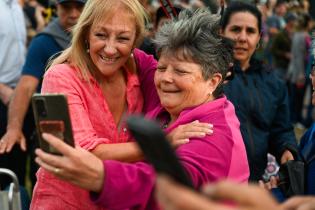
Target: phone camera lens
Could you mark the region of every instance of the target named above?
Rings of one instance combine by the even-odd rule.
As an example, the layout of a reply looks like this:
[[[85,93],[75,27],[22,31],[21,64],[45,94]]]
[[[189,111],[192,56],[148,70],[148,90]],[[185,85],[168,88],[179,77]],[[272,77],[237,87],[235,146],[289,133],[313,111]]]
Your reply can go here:
[[[47,113],[44,99],[40,98],[38,100],[37,98],[35,102],[36,104],[36,108],[39,115],[39,116],[44,117],[48,116],[47,115]]]

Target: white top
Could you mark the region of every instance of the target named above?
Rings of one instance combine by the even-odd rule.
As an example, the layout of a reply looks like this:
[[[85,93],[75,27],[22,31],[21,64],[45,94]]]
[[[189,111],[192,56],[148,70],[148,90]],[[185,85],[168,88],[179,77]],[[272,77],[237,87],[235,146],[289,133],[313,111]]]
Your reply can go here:
[[[20,76],[23,64],[24,64],[26,51],[26,27],[23,12],[21,7],[16,0],[0,0],[0,64],[0,82],[11,87],[15,86]]]

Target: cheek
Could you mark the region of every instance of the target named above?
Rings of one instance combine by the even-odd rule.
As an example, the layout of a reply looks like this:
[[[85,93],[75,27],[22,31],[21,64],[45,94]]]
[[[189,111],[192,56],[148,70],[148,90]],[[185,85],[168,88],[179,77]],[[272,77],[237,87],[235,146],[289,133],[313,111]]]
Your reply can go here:
[[[157,71],[156,70],[154,77],[154,83],[156,88],[158,89],[159,86],[161,82],[161,73],[160,73]]]

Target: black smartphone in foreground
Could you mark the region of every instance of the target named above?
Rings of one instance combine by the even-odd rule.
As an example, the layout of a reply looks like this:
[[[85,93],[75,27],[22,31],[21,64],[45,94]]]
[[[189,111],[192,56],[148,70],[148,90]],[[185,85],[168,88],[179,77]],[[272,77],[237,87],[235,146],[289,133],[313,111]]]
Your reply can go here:
[[[49,133],[61,139],[68,144],[74,147],[74,142],[73,138],[71,122],[69,114],[67,99],[65,95],[59,94],[34,94],[32,97],[32,104],[35,122],[40,148],[44,151],[49,153],[56,154],[60,155],[60,153],[46,142],[42,137],[42,133]]]
[[[152,164],[157,173],[163,173],[170,176],[176,181],[184,185],[193,189],[193,185],[191,179],[186,173],[167,139],[165,134],[160,128],[157,123],[146,119],[141,116],[132,116],[127,119],[127,125],[130,132],[133,136],[139,145],[142,150],[147,161]]]

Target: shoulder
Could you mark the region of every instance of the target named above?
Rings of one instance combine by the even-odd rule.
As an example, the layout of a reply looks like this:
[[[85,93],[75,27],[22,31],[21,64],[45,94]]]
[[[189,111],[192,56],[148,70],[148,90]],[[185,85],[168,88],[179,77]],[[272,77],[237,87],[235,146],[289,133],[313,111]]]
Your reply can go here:
[[[40,34],[38,35],[32,39],[28,52],[28,53],[32,52],[33,53],[40,52],[38,53],[44,52],[50,54],[52,53],[50,52],[55,52],[51,54],[53,54],[62,50],[56,42],[50,35],[44,34]]]
[[[77,74],[76,73],[76,69],[70,65],[68,64],[56,64],[58,65],[51,66],[47,71],[45,74],[45,77],[60,77],[65,79],[69,81],[69,82],[72,81],[67,79],[74,78],[75,78]]]
[[[157,62],[153,56],[154,55],[149,55],[147,54],[143,51],[139,49],[135,48],[133,53],[134,55],[134,57],[138,66],[138,67],[143,68],[141,67],[147,68],[151,66],[154,67],[157,65]]]
[[[55,43],[55,41],[52,36],[48,35],[49,34],[40,33],[34,37],[31,42],[32,43],[39,43],[48,42],[47,44]]]

